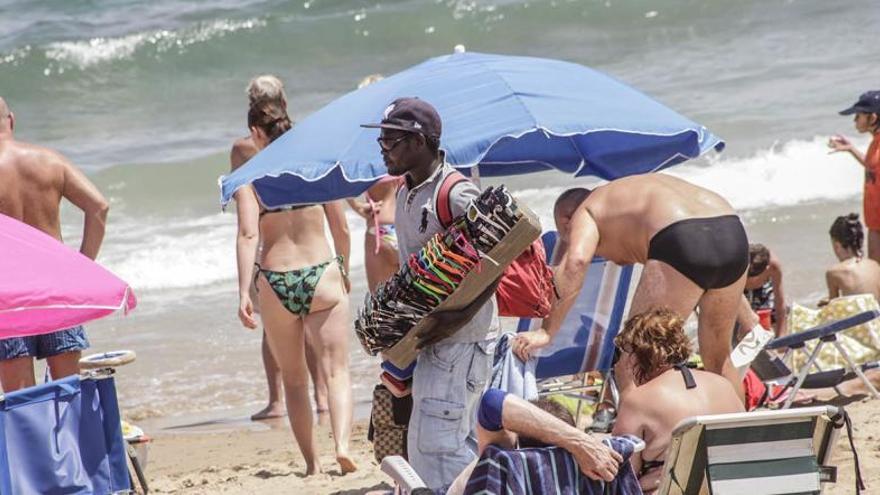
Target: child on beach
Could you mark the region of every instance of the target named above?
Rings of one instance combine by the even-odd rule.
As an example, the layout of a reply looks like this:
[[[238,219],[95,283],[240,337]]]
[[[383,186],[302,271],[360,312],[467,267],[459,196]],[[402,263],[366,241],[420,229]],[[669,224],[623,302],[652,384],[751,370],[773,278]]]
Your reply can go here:
[[[880,263],[880,183],[877,179],[880,172],[880,91],[875,90],[863,93],[855,104],[839,113],[843,115],[855,115],[854,122],[856,130],[860,133],[870,133],[874,136],[865,154],[860,153],[846,137],[837,135],[830,138],[828,145],[835,152],[848,151],[865,169],[865,175],[863,205],[864,220],[868,230],[868,257]]]

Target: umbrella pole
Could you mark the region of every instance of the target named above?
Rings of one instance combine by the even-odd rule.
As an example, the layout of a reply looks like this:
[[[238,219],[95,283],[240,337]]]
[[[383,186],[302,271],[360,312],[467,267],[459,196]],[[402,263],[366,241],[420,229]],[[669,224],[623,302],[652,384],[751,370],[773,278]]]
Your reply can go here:
[[[481,183],[479,169],[478,165],[475,165],[471,167],[471,178],[472,182],[474,182],[478,188],[482,189],[481,187]]]

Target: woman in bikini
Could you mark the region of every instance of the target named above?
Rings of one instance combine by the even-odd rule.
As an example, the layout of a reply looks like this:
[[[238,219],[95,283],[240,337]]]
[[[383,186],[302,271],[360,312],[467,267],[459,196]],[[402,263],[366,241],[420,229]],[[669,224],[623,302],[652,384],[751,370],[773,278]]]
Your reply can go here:
[[[744,412],[743,405],[732,385],[722,376],[705,371],[690,369],[685,365],[691,352],[690,343],[683,330],[683,319],[666,308],[650,310],[630,318],[621,334],[614,340],[619,351],[616,355],[615,374],[629,370],[635,377],[635,386],[627,389],[621,399],[621,406],[613,431],[614,435],[633,434],[645,440],[646,446],[644,451],[630,458],[634,469],[639,475],[639,481],[645,494],[656,490],[660,481],[663,462],[673,429],[683,419],[697,415]]]
[[[819,306],[825,305],[832,299],[843,296],[858,294],[871,294],[880,301],[880,264],[870,258],[865,257],[863,250],[865,234],[858,214],[852,212],[848,215],[837,217],[830,229],[832,248],[839,262],[829,268],[826,272],[826,282],[829,293],[828,298],[821,300]]]
[[[400,178],[385,176],[369,188],[365,194],[365,202],[352,198],[347,200],[350,207],[366,221],[366,231],[364,243],[365,265],[369,292],[375,293],[377,286],[391,277],[399,268],[399,259],[396,230],[394,226],[397,189],[400,183]],[[383,79],[382,74],[371,74],[360,81],[357,87],[361,89]]]
[[[240,301],[239,316],[245,327],[257,328],[248,287],[255,280],[267,340],[281,370],[288,415],[294,435],[306,462],[306,475],[321,472],[313,431],[313,420],[308,391],[309,380],[304,348],[311,345],[327,384],[331,425],[335,441],[336,457],[343,473],[354,471],[357,467],[349,455],[349,444],[352,416],[352,397],[349,370],[349,329],[350,320],[348,296],[350,285],[347,278],[350,241],[342,203],[336,202],[320,205],[300,205],[268,210],[261,203],[254,189],[248,186],[235,193],[240,219],[237,250]],[[284,108],[270,102],[252,105],[248,114],[248,123],[254,143],[261,150],[292,126]],[[325,238],[324,225],[326,217],[338,256],[334,257]],[[263,244],[259,262],[255,259],[258,238]]]
[[[394,225],[396,194],[400,179],[390,176],[386,176],[370,187],[365,194],[366,202],[353,199],[347,201],[354,211],[366,221],[366,233],[364,242],[365,264],[369,292],[374,293],[379,284],[389,279],[399,268],[397,238]]]

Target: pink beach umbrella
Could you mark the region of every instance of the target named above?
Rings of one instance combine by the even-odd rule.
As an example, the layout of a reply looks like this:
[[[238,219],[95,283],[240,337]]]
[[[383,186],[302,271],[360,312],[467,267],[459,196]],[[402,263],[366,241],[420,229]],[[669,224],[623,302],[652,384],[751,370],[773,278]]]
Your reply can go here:
[[[4,215],[0,214],[0,338],[5,338],[44,334],[81,324],[107,315],[120,309],[126,312],[136,307],[136,299],[129,285],[92,260],[37,229]]]

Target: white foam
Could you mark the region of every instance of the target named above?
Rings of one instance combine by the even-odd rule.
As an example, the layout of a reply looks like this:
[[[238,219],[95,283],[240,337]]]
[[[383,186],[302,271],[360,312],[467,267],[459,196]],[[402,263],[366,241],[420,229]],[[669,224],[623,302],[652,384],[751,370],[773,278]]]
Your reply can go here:
[[[864,169],[847,153],[828,154],[827,137],[817,137],[810,140],[793,140],[756,153],[752,157],[740,158],[728,158],[722,155],[709,158],[709,163],[685,164],[668,169],[663,172],[678,177],[722,195],[738,210],[743,211],[769,207],[788,206],[812,202],[841,200],[856,197],[862,193]],[[552,221],[552,207],[556,197],[569,186],[516,190],[515,196],[526,203],[539,215],[543,222]],[[590,187],[601,182],[593,179],[578,179],[577,186]],[[865,140],[857,140],[855,146],[864,150],[869,143]]]
[[[205,23],[201,23],[176,31],[160,30],[130,34],[125,36],[112,38],[97,37],[88,40],[68,41],[50,43],[45,50],[46,58],[63,65],[74,66],[83,69],[102,63],[131,58],[142,47],[153,46],[157,52],[164,52],[173,49],[182,49],[188,46],[224,36],[230,33],[265,26],[266,21],[257,18],[239,21],[221,19]]]
[[[666,172],[717,192],[726,198],[741,212],[773,206],[789,206],[804,203],[852,198],[860,195],[863,181],[863,170],[850,156],[842,154],[828,155],[824,137],[807,141],[797,140],[759,152],[748,158],[719,158],[711,160],[709,165],[686,165],[675,167]],[[112,241],[105,244],[100,261],[137,289],[168,289],[194,287],[236,280],[235,244],[236,222],[233,214],[216,214],[169,222],[165,220],[120,220],[112,226]],[[554,199],[569,186],[515,190],[516,197],[531,207],[540,216],[544,230],[553,227],[552,210]],[[353,280],[363,279],[364,253],[363,249],[364,221],[349,210],[347,214],[351,232],[351,263]],[[599,181],[579,178],[578,183],[589,187]],[[866,143],[859,141],[858,146],[863,149]]]
[[[862,194],[864,170],[848,153],[828,154],[827,137],[816,137],[811,140],[794,140],[756,153],[750,157],[739,159],[711,158],[708,166],[687,164],[670,169],[665,172],[719,193],[737,209],[745,210],[776,206],[789,206],[810,202],[848,199]],[[867,141],[861,140],[856,143],[863,150],[867,145]]]
[[[235,249],[236,229],[236,219],[233,214],[217,214],[175,221],[157,220],[151,222],[123,220],[112,226],[112,242],[106,243],[101,253],[100,262],[138,290],[176,289],[201,286],[236,280],[237,274]],[[349,222],[351,234],[353,276],[362,277],[364,258],[363,248],[364,222],[349,211]]]

